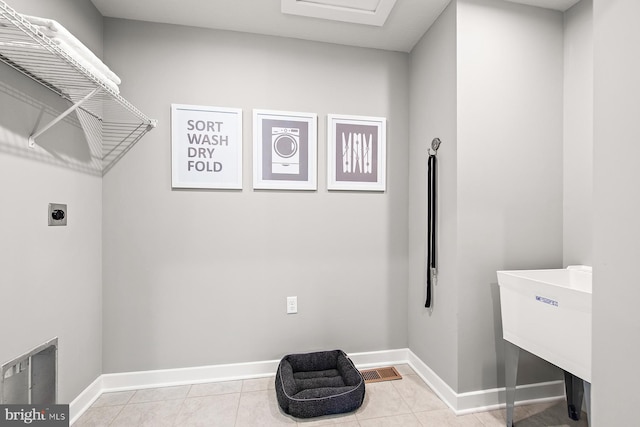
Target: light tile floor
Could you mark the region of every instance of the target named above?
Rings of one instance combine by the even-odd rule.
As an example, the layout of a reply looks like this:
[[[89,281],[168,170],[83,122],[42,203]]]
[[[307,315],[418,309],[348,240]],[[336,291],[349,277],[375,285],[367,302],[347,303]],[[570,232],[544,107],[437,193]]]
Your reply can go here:
[[[401,380],[367,384],[363,405],[353,413],[302,420],[294,418],[282,412],[277,403],[273,377],[120,392],[104,393],[74,425],[74,427],[127,427],[150,426],[154,427],[173,426],[179,427],[216,426],[242,427],[249,426],[286,426],[381,427],[385,426],[430,427],[505,427],[505,410],[486,412],[457,416],[446,406],[408,365],[395,366],[404,378]],[[588,427],[584,412],[580,421],[571,421],[566,414],[565,402],[518,406],[515,412],[517,427]]]

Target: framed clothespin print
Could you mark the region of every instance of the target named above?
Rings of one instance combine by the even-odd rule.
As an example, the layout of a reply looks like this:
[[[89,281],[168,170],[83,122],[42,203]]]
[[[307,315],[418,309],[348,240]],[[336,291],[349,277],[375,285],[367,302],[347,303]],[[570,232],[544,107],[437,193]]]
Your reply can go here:
[[[327,171],[328,181],[327,186],[329,190],[380,191],[386,191],[386,118],[381,117],[353,116],[329,114],[327,120],[327,133],[328,137],[327,156]]]

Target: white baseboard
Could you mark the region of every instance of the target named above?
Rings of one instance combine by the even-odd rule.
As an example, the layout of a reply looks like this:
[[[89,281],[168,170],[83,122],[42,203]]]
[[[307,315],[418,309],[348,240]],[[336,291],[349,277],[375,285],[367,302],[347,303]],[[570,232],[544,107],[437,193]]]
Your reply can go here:
[[[74,423],[99,397],[104,391],[102,383],[102,375],[97,378],[70,403],[70,412],[69,416],[70,420],[70,425]]]
[[[457,408],[455,411],[457,415],[461,415],[469,413],[487,411],[504,408],[506,407],[506,388],[499,388],[462,393],[457,395]],[[560,400],[565,399],[564,388],[564,383],[561,379],[557,381],[545,382],[532,384],[520,385],[516,387],[516,406],[526,404]]]
[[[185,368],[106,374],[101,375],[82,392],[70,405],[70,413],[71,423],[75,422],[95,401],[102,393],[120,391],[212,382],[216,382],[274,376],[280,360],[264,361]],[[408,364],[457,415],[496,409],[505,406],[506,398],[505,388],[499,388],[462,393],[457,393],[431,369],[409,349],[400,349],[355,353],[348,355],[359,369],[398,364]],[[518,386],[516,392],[517,404],[556,400],[564,397],[564,388],[562,380],[542,383]]]
[[[498,409],[506,407],[506,391],[505,387],[461,393],[457,393],[420,359],[411,351],[407,349],[409,364],[436,394],[458,415],[462,415],[475,412],[480,412]],[[535,402],[539,403],[564,399],[564,381],[555,381],[516,386],[516,405],[528,404]]]
[[[410,350],[407,348],[407,355],[408,363],[412,368],[438,396],[444,402],[457,414],[457,393],[429,367]]]
[[[382,365],[404,364],[408,363],[407,356],[409,349],[396,349],[394,350],[389,350],[355,353],[349,353],[349,357],[358,369],[364,369],[383,366]]]
[[[107,374],[102,375],[103,386],[106,391],[120,391],[191,384],[237,380],[275,375],[279,360],[264,361],[185,368]]]

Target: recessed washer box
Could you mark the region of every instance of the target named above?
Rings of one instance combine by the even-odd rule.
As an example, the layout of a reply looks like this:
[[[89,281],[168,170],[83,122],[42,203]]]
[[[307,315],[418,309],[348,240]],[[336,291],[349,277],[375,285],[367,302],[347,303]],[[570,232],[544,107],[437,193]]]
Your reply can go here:
[[[67,221],[68,213],[66,204],[49,203],[48,208],[48,226],[67,226]]]
[[[57,403],[57,374],[58,338],[56,337],[20,356],[3,364],[0,368],[0,405],[19,404],[52,405]]]

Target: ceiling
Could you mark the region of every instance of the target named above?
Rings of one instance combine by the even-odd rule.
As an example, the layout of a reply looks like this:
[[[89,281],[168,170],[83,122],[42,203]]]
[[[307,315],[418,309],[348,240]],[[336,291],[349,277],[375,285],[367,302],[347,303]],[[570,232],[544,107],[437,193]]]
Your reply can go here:
[[[118,18],[210,28],[286,37],[395,51],[409,52],[451,0],[91,0],[103,16]],[[580,0],[506,0],[508,1],[564,11]]]

